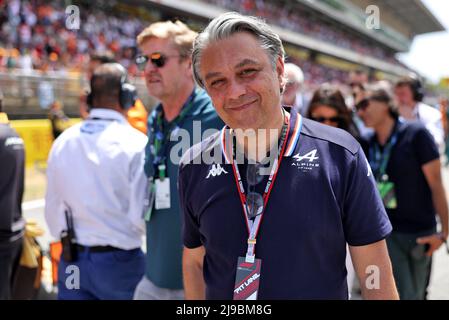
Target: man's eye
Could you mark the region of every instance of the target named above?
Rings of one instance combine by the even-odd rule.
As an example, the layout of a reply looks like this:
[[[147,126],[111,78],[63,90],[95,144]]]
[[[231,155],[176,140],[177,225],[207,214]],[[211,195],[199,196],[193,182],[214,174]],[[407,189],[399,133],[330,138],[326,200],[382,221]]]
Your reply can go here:
[[[247,70],[243,70],[241,73],[242,76],[249,76],[254,74],[258,71],[255,69],[245,69]]]
[[[211,86],[214,87],[221,85],[223,82],[224,84],[224,80],[220,79],[216,80],[215,80],[211,82]]]

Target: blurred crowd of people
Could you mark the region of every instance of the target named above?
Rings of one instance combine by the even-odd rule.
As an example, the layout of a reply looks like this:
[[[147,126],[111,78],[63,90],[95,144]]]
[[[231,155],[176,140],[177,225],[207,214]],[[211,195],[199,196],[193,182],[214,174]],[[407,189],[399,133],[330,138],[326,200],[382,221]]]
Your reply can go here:
[[[126,67],[132,75],[137,71],[134,61],[136,46],[135,37],[144,28],[141,20],[123,13],[105,12],[94,7],[81,7],[80,16],[81,21],[79,30],[70,30],[66,28],[66,21],[68,16],[65,12],[66,4],[62,1],[54,1],[50,2],[38,0],[23,1],[19,0],[0,1],[0,70],[19,68],[24,71],[44,68],[49,71],[55,71],[60,73],[73,72],[82,72],[90,54],[95,51],[109,51],[113,53],[116,60]]]
[[[80,30],[69,31],[66,27],[65,3],[56,1],[48,2],[37,0],[7,0],[0,2],[0,70],[19,69],[23,72],[33,70],[40,70],[54,74],[65,74],[73,72],[84,72],[90,55],[95,52],[110,52],[118,62],[125,66],[131,77],[139,73],[134,60],[137,50],[135,38],[144,25],[140,19],[123,13],[105,12],[93,7],[80,9],[81,19]],[[369,54],[394,63],[379,47],[359,44],[362,40],[353,39],[349,35],[330,26],[326,27],[323,21],[313,21],[299,8],[280,7],[274,2],[248,0],[244,1],[212,0],[210,2],[235,10],[264,17],[274,24],[342,46],[363,54]],[[345,71],[320,64],[309,59],[295,61],[306,73],[306,85],[312,88],[323,82],[335,81],[344,82],[346,77]]]
[[[218,5],[231,10],[264,18],[268,22],[298,33],[306,35],[364,55],[372,56],[382,60],[397,64],[398,62],[394,57],[394,53],[388,51],[362,38],[344,31],[336,25],[331,25],[327,22],[313,17],[304,10],[303,6],[299,3],[292,1],[287,4],[276,1],[268,0],[205,0],[206,2]]]

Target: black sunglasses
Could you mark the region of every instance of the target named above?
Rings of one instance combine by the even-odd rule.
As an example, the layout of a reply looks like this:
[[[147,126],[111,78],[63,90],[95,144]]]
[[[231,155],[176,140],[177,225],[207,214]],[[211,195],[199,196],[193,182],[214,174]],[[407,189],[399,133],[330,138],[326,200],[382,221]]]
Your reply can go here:
[[[357,111],[363,110],[364,111],[369,105],[369,99],[365,99],[367,98],[363,99],[355,105],[356,112]]]
[[[161,53],[157,52],[155,53],[150,54],[152,55],[141,55],[137,56],[135,60],[136,64],[141,71],[143,71],[148,61],[150,61],[154,66],[158,68],[162,68],[167,62],[168,58],[174,57],[178,57],[181,55],[165,55]]]
[[[311,117],[312,120],[322,123],[326,122],[326,121],[334,123],[340,123],[342,120],[342,118],[338,116],[334,116],[336,117]]]
[[[253,219],[262,213],[263,205],[264,205],[263,196],[255,191],[255,187],[263,180],[263,175],[259,172],[262,166],[259,162],[255,164],[248,164],[247,170],[246,175],[247,173],[247,182],[249,189],[246,199],[247,211],[248,219]]]

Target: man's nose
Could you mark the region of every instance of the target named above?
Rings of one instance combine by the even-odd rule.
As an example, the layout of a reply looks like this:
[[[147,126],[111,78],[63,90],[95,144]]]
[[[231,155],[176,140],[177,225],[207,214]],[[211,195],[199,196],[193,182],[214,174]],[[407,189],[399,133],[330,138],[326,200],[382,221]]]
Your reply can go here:
[[[228,87],[227,94],[227,98],[232,99],[238,99],[246,93],[246,86],[242,83],[238,81],[231,81]]]

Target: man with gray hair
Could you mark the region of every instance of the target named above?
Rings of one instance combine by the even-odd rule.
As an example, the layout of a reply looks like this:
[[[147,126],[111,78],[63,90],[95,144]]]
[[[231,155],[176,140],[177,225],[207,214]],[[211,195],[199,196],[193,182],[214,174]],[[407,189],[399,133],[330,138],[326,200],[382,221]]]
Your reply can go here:
[[[179,190],[184,219],[183,233],[184,245],[183,268],[186,299],[348,299],[345,264],[346,244],[349,243],[351,255],[361,283],[363,297],[369,299],[396,299],[397,295],[384,238],[391,232],[391,226],[384,209],[364,154],[359,144],[346,132],[305,119],[295,111],[289,112],[281,106],[281,95],[284,89],[284,50],[281,40],[266,23],[254,17],[243,16],[237,13],[226,13],[214,19],[195,40],[192,57],[195,79],[208,93],[217,112],[227,125],[222,131],[204,140],[185,153],[180,165]],[[255,145],[246,145],[247,131],[254,131]],[[206,163],[201,160],[212,153],[215,163]],[[244,154],[243,161],[237,161],[239,154]],[[222,170],[215,170],[219,164]]]
[[[306,116],[308,109],[308,100],[307,102],[303,91],[304,77],[303,72],[300,67],[295,64],[291,63],[285,63],[284,67],[285,85],[285,89],[283,93],[282,100],[283,105],[292,107],[296,109],[302,116]]]

